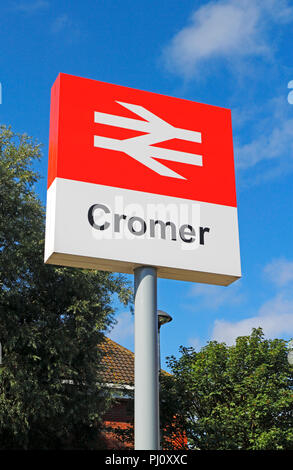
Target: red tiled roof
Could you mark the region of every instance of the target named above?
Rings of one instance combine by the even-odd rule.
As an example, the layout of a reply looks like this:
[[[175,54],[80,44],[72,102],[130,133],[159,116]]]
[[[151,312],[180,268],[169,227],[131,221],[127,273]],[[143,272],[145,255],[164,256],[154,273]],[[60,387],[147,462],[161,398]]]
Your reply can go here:
[[[102,374],[103,380],[107,383],[129,385],[134,385],[134,353],[131,351],[120,345],[109,338],[105,336],[105,340],[101,343],[100,348],[104,354],[102,361],[103,369]]]
[[[102,359],[103,370],[101,374],[104,382],[114,384],[120,384],[134,386],[134,353],[107,337],[104,337],[104,341],[99,346],[104,355]],[[163,374],[168,374],[167,372],[162,370]]]

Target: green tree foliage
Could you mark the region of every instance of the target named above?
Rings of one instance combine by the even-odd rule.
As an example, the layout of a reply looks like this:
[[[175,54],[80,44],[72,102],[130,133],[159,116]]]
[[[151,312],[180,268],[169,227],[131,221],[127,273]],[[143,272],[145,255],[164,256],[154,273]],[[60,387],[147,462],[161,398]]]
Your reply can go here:
[[[123,277],[103,272],[44,265],[44,210],[34,191],[34,185],[39,177],[33,168],[40,156],[40,146],[26,135],[17,135],[9,128],[0,125],[0,340],[3,352],[3,363],[0,367],[0,449],[15,448],[25,449],[36,448],[93,448],[99,445],[97,439],[101,426],[101,417],[107,406],[109,398],[99,384],[100,357],[97,345],[103,338],[103,334],[115,322],[112,297],[116,294],[122,302],[127,303],[131,295],[131,290]]]
[[[293,371],[287,360],[286,341],[278,339],[270,340],[264,338],[263,331],[259,328],[253,330],[250,336],[237,337],[235,345],[231,346],[213,341],[209,343],[198,352],[191,348],[181,348],[181,356],[178,360],[174,357],[169,358],[169,365],[174,376],[162,377],[162,394],[166,393],[169,399],[161,402],[162,420],[166,430],[164,436],[167,443],[172,431],[170,417],[176,415],[178,426],[186,430],[190,447],[194,449],[211,450],[293,450]]]

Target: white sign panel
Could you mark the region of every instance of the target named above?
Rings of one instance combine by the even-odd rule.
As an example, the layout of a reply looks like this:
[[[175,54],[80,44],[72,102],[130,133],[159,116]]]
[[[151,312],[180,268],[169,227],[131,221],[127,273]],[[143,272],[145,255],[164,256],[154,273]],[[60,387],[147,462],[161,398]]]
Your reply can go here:
[[[157,266],[159,277],[227,285],[241,277],[231,121],[230,111],[226,109],[72,76],[60,74],[52,89],[47,206],[45,262],[56,264],[132,273],[134,268],[143,265]]]

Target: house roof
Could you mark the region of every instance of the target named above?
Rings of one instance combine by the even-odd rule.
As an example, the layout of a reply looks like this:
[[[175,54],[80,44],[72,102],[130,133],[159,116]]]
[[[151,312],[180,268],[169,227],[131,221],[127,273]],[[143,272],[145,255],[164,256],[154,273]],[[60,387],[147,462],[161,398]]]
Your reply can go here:
[[[134,353],[107,337],[105,337],[103,342],[99,346],[102,351],[104,355],[101,362],[103,366],[102,375],[103,380],[107,383],[128,385],[133,386],[134,384]]]
[[[134,353],[107,337],[104,337],[104,341],[99,346],[104,355],[101,362],[104,367],[101,373],[104,382],[111,384],[117,384],[134,386]],[[167,372],[162,370],[163,373],[169,375]]]

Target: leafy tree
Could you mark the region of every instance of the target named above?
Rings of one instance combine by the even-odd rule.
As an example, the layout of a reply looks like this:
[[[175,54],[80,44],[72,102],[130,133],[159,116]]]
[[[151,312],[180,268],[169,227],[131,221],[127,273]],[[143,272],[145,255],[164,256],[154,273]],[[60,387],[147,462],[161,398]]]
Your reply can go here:
[[[122,302],[127,303],[131,295],[131,290],[123,277],[103,272],[44,265],[44,209],[34,191],[34,185],[40,176],[32,168],[41,155],[40,146],[26,135],[15,134],[10,128],[0,125],[0,340],[3,352],[3,363],[0,367],[0,449],[15,448],[23,449],[40,448],[94,448],[99,446],[98,437],[101,427],[101,418],[110,398],[99,383],[100,355],[98,345],[103,339],[103,335],[115,321],[111,297],[117,294]]]
[[[169,365],[174,376],[162,377],[162,387],[169,399],[161,403],[162,419],[165,424],[165,441],[170,437],[170,416],[176,415],[178,426],[186,430],[190,448],[208,450],[293,450],[293,371],[287,360],[286,341],[279,339],[269,340],[264,338],[262,329],[253,329],[250,336],[238,337],[234,346],[228,346],[224,343],[210,342],[198,352],[191,348],[181,348],[181,356],[178,360],[174,357],[169,358]]]

